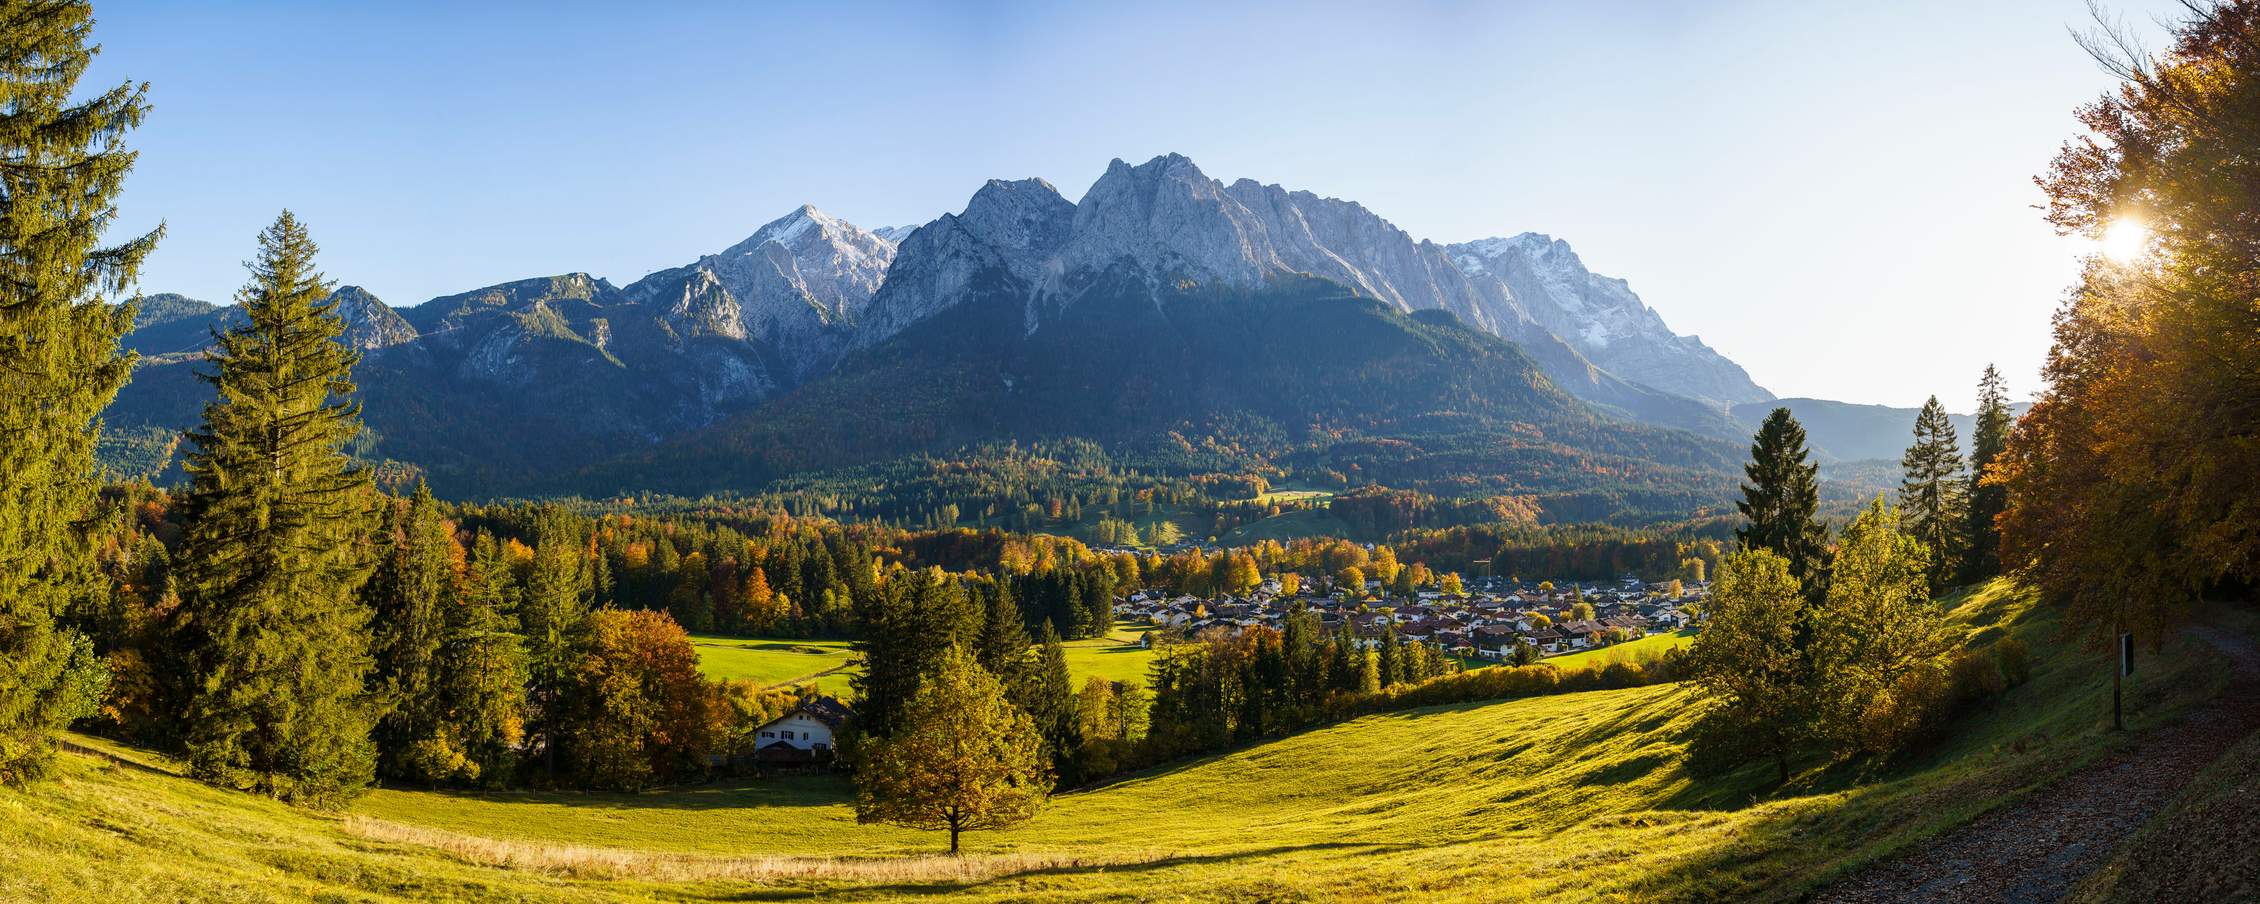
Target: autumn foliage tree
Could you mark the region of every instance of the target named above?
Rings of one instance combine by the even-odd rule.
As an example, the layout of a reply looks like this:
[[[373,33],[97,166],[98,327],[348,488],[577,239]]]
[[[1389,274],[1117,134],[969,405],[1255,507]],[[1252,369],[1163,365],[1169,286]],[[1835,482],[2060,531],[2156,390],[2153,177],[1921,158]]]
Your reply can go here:
[[[1811,711],[1809,661],[1797,642],[1799,626],[1806,617],[1805,591],[1789,571],[1789,560],[1769,549],[1758,548],[1729,555],[1721,564],[1708,609],[1708,620],[1691,649],[1691,667],[1699,686],[1713,703],[1707,737],[1730,740],[1775,760],[1780,780],[1788,780],[1790,756],[1807,733]]]
[[[874,742],[857,774],[856,819],[949,833],[951,854],[959,853],[962,832],[1005,828],[1033,817],[1053,786],[1043,739],[1029,716],[1007,700],[1003,686],[959,646],[952,646],[943,653],[902,709],[892,734]]]
[[[2216,588],[2260,582],[2260,523],[2260,340],[2253,302],[2260,288],[2260,157],[2251,153],[2260,127],[2260,5],[2225,3],[2193,6],[2167,51],[2153,58],[2110,29],[2089,39],[2089,49],[2121,79],[2118,88],[2077,112],[2086,132],[2066,144],[2040,183],[2049,195],[2048,220],[2061,231],[2099,237],[2118,229],[2148,231],[2142,253],[2091,259],[2077,288],[2057,315],[2043,391],[2014,430],[1994,476],[2009,495],[2001,523],[2003,562],[2022,572],[2092,638],[2132,630],[2155,640],[2187,611],[2188,602]]]
[[[719,701],[698,669],[698,658],[686,632],[665,613],[646,610],[600,610],[588,615],[585,638],[570,668],[558,728],[561,760],[582,786],[632,790],[702,770],[715,741],[713,708]]]

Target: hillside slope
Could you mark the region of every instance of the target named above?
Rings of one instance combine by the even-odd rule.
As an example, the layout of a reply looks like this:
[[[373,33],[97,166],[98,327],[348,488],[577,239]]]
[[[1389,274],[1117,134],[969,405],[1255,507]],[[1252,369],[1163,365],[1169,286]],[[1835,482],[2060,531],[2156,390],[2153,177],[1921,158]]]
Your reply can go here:
[[[1377,715],[1057,798],[1032,824],[1010,832],[971,834],[964,862],[926,858],[940,843],[934,834],[855,824],[838,780],[808,777],[727,783],[636,795],[373,793],[337,819],[190,784],[134,751],[69,755],[64,779],[25,792],[0,791],[0,898],[121,897],[166,900],[422,899],[507,900],[765,899],[823,892],[848,901],[952,893],[968,899],[1199,899],[1691,900],[1788,898],[1938,831],[2107,749],[2107,678],[2055,638],[2051,623],[1999,586],[1962,605],[1956,616],[1983,635],[2014,631],[2041,651],[2034,680],[1962,717],[1950,740],[1886,771],[1808,763],[1786,789],[1771,786],[1765,765],[1699,781],[1680,767],[1692,695],[1672,685]],[[2173,647],[2151,661],[2131,701],[2137,729],[2162,721],[2210,688],[2213,661]]]
[[[1735,449],[1725,441],[1607,418],[1555,387],[1517,347],[1436,311],[1405,314],[1319,279],[1285,280],[1265,290],[1204,289],[1153,293],[1142,281],[1120,274],[1097,277],[1025,334],[1023,291],[1009,271],[980,273],[982,292],[853,357],[837,372],[730,420],[547,488],[600,495],[638,487],[693,494],[750,486],[809,469],[844,467],[989,442],[1084,438],[1124,450],[1147,466],[1163,469],[1243,468],[1272,463],[1447,494],[1620,492],[1627,508],[1681,511],[1718,502],[1728,493]]]

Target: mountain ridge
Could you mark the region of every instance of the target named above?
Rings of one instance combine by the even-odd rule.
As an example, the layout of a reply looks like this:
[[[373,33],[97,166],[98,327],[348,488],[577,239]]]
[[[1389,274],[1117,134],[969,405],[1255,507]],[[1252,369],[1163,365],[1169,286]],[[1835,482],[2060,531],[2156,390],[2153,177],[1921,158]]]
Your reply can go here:
[[[1496,480],[1459,445],[1520,430],[1558,466],[1634,474],[1639,455],[1570,450],[1545,437],[1547,426],[1575,435],[1607,421],[1688,431],[1710,443],[1743,434],[1721,405],[1625,379],[1595,362],[1517,299],[1508,281],[1472,272],[1444,245],[1417,239],[1360,204],[1242,178],[1226,185],[1175,153],[1135,165],[1115,159],[1077,202],[1043,179],[989,180],[957,211],[916,226],[867,230],[804,204],[727,247],[620,287],[585,272],[512,280],[394,310],[356,287],[337,296],[365,358],[359,377],[374,449],[423,468],[437,486],[493,493],[557,486],[557,475],[575,475],[576,488],[607,492],[639,488],[600,476],[639,473],[635,460],[721,437],[766,436],[761,468],[714,465],[752,481],[863,455],[814,422],[883,410],[904,421],[900,441],[870,446],[888,454],[929,454],[979,442],[1100,433],[1130,441],[1095,411],[1112,411],[1125,425],[1234,443],[1262,436],[1250,465],[1298,456],[1302,466],[1344,476],[1377,468],[1434,488],[1508,492],[1554,480],[1528,461]],[[1370,359],[1366,377],[1425,407],[1425,427],[1340,409],[1279,375],[1371,399],[1355,381],[1278,356],[1252,328],[1290,307],[1406,353]],[[117,422],[162,428],[194,422],[180,373],[162,374],[162,360],[121,397]],[[1108,345],[1101,324],[1185,372],[1269,387],[1274,398],[1140,371],[1149,364]],[[167,297],[145,328],[175,330],[198,315],[215,322],[229,309]],[[1478,393],[1455,379],[1465,367],[1484,372],[1498,404],[1444,398],[1400,376],[1423,372],[1448,392]],[[1713,448],[1679,456],[1664,469],[1722,467]],[[742,427],[764,419],[802,422],[801,439]],[[920,349],[910,333],[944,335],[975,352]],[[1350,448],[1385,451],[1386,463],[1324,461]],[[903,394],[958,396],[923,410],[893,405]],[[1237,347],[1182,334],[1195,327],[1243,336]],[[1495,338],[1500,348],[1439,338],[1454,329]],[[819,456],[780,449],[793,441],[841,446]],[[889,354],[941,368],[926,374],[888,364]],[[1664,448],[1653,437],[1627,440],[1610,433],[1594,441]],[[1025,408],[1037,391],[1054,393],[1054,412]],[[1380,306],[1367,314],[1339,314],[1353,297]],[[1662,319],[1632,297],[1644,325],[1661,330]],[[707,482],[700,490],[748,489],[744,482]],[[1121,394],[1124,385],[1158,394],[1145,401]],[[821,411],[797,411],[807,397],[826,399]],[[1438,355],[1496,362],[1473,367]],[[696,479],[696,470],[646,476]],[[1309,346],[1332,340],[1295,332]],[[1186,403],[1181,417],[1156,406]]]

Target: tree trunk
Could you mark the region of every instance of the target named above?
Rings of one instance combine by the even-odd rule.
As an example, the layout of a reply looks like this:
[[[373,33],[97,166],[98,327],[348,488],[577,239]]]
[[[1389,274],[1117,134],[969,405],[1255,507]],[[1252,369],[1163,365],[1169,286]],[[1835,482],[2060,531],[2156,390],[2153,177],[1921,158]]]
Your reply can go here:
[[[960,827],[953,821],[950,827],[950,843],[949,854],[954,857],[959,855],[960,851],[959,839],[960,831]]]

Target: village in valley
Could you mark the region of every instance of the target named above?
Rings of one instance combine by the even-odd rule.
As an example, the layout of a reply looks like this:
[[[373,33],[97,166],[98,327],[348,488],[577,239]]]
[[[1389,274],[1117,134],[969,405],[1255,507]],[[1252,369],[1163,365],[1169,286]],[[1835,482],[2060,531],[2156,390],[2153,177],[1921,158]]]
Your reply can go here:
[[[1690,629],[1696,622],[1709,588],[1707,582],[1675,580],[1651,582],[1629,575],[1614,582],[1532,582],[1487,576],[1465,584],[1459,592],[1423,588],[1408,597],[1390,594],[1379,580],[1366,580],[1364,588],[1319,588],[1269,577],[1246,596],[1221,595],[1211,598],[1153,590],[1135,590],[1113,604],[1117,620],[1150,623],[1158,628],[1141,639],[1149,645],[1167,637],[1197,637],[1214,630],[1234,634],[1259,624],[1279,630],[1299,605],[1316,614],[1326,632],[1339,632],[1346,623],[1352,635],[1368,646],[1396,639],[1430,644],[1459,659],[1524,662]]]

